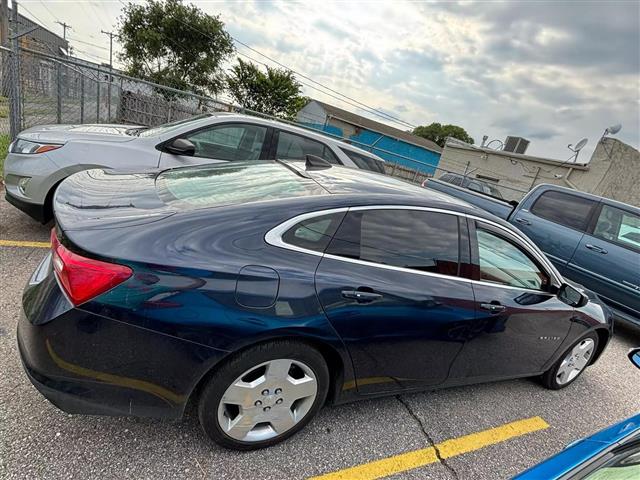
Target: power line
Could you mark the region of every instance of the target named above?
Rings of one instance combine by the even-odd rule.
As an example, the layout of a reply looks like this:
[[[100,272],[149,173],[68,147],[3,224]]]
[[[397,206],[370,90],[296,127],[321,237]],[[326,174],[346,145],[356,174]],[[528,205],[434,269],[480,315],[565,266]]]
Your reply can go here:
[[[299,80],[301,84],[313,89],[330,97],[389,121],[400,124],[406,127],[416,128],[416,126],[387,113],[365,104],[320,83],[307,76],[296,71],[272,58],[230,35],[233,41],[258,54],[285,69],[298,76],[306,79],[322,88],[340,96],[340,97],[326,92],[303,81]],[[187,23],[179,19],[176,19],[181,23],[187,27],[213,40],[210,34],[206,33]],[[238,51],[239,54],[257,63],[267,67],[268,65],[242,52]],[[123,0],[119,0],[122,5],[127,6]]]
[[[59,20],[57,16],[51,11],[43,0],[39,0],[42,5],[47,11],[54,19],[56,21],[58,21]],[[24,8],[24,5],[22,5],[22,8]]]
[[[65,22],[56,21],[56,23],[57,23],[63,27],[63,39],[67,40],[66,39],[66,35],[67,29],[71,30],[72,29],[70,25]]]

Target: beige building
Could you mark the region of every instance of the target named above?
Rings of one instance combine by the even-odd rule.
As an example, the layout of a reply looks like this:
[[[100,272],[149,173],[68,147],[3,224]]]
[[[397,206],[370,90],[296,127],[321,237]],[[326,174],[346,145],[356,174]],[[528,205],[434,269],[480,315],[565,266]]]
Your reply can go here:
[[[455,140],[448,140],[437,168],[442,170],[460,173],[496,184],[507,200],[519,200],[534,186],[543,183],[549,183],[564,186],[610,198],[640,207],[640,151],[614,138],[605,137],[598,144],[590,160],[586,163],[561,162],[557,160],[478,147]]]

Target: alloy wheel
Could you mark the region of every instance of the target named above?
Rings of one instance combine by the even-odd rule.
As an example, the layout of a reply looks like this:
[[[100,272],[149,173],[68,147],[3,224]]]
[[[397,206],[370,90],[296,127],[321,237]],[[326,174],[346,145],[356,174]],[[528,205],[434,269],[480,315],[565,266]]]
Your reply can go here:
[[[302,362],[289,359],[275,359],[258,365],[246,371],[232,382],[223,394],[217,410],[218,423],[226,435],[238,441],[255,442],[267,440],[283,434],[292,428],[304,418],[314,404],[318,391],[318,382],[311,368]]]
[[[577,377],[584,369],[588,364],[595,350],[595,343],[593,339],[589,338],[586,338],[575,345],[571,351],[565,357],[558,368],[556,375],[556,380],[559,385],[567,384]]]

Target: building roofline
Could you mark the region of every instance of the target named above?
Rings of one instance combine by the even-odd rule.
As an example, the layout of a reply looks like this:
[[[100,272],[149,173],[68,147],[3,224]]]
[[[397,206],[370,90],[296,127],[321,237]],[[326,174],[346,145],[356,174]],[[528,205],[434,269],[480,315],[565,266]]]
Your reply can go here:
[[[502,156],[507,158],[530,161],[552,165],[556,167],[569,168],[580,170],[589,170],[589,163],[576,163],[554,159],[539,157],[511,152],[507,152],[500,150],[496,150],[480,147],[456,140],[454,141],[448,140],[444,148],[453,148],[470,151],[482,152],[493,155]]]
[[[315,99],[311,99],[310,103],[314,102],[320,106],[325,112],[328,118],[333,118],[354,126],[377,133],[390,138],[424,149],[431,151],[438,154],[442,153],[442,148],[434,142],[430,140],[418,137],[410,132],[405,132],[397,128],[340,108]],[[346,117],[348,116],[360,117],[371,125],[364,125]],[[416,137],[424,141],[424,143],[415,141],[405,137],[410,135]],[[344,112],[344,116],[339,112]],[[373,125],[379,125],[379,128]]]

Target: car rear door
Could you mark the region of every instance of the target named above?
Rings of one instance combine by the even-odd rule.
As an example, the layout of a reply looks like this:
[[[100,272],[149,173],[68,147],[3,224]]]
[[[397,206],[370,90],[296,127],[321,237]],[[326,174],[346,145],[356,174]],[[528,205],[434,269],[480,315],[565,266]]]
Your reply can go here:
[[[468,265],[469,254],[466,224],[455,214],[405,207],[356,207],[349,210],[329,244],[317,269],[315,281],[317,294],[328,319],[345,343],[353,361],[358,391],[362,393],[374,393],[427,386],[441,383],[447,378],[449,369],[465,341],[467,331],[474,319],[473,293],[470,281],[461,277],[461,265]]]
[[[630,209],[626,209],[618,205],[613,205],[604,201],[600,206],[588,232],[583,237],[573,257],[569,263],[567,276],[599,294],[614,307],[629,315],[640,318],[640,215]]]
[[[311,154],[324,159],[330,163],[340,165],[342,163],[334,153],[329,146],[317,140],[295,133],[283,130],[275,130],[273,138],[273,143],[269,157],[275,159],[305,160],[307,155]]]
[[[593,215],[598,202],[594,200],[558,190],[548,190],[543,192],[537,198],[532,205],[524,205],[515,212],[510,222],[529,237],[549,258],[564,275],[567,264],[573,255]]]
[[[559,300],[551,291],[553,274],[544,267],[543,261],[512,233],[494,224],[478,221],[470,223],[470,232],[474,282],[473,286],[477,321],[461,354],[456,360],[449,379],[464,381],[514,377],[539,373],[561,344],[570,330],[573,308]]]

